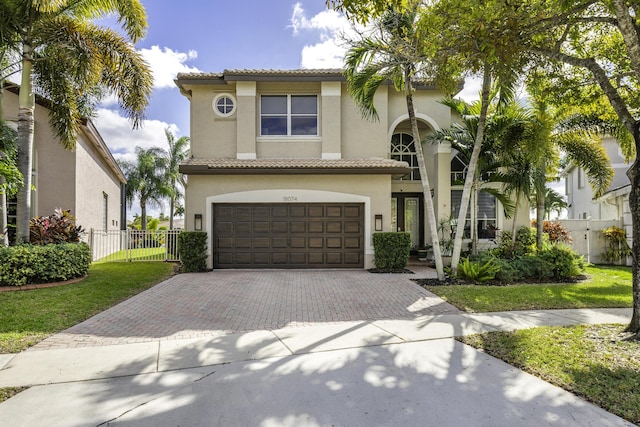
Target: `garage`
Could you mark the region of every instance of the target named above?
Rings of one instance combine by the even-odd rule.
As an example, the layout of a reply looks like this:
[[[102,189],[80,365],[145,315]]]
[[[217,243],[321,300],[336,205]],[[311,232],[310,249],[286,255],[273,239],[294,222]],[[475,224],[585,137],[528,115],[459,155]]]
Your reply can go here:
[[[364,203],[213,203],[213,250],[214,268],[364,268]]]

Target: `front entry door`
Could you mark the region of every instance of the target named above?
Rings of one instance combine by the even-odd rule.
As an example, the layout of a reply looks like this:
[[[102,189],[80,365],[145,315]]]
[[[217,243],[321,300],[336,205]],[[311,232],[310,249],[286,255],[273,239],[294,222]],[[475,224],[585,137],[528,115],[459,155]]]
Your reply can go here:
[[[392,193],[392,231],[404,231],[409,233],[411,237],[411,249],[417,249],[424,246],[424,197],[422,193]]]

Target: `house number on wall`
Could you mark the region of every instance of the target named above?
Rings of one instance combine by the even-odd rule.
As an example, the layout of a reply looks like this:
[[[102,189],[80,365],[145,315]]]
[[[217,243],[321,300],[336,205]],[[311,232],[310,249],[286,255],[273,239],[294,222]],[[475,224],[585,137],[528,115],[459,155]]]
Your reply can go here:
[[[283,201],[287,202],[288,201],[297,201],[297,197],[295,196],[283,196]]]

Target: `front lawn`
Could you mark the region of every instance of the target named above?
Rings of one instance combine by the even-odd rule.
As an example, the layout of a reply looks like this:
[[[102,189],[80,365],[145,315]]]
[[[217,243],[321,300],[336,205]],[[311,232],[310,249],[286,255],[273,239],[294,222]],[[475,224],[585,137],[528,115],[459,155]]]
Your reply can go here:
[[[154,285],[167,278],[173,273],[174,265],[169,263],[155,262],[123,263],[95,263],[91,265],[87,278],[78,283],[56,287],[24,291],[0,293],[0,353],[15,353],[33,345],[50,335],[68,328]]]
[[[469,312],[488,312],[537,309],[590,308],[619,308],[632,306],[631,267],[609,266],[598,266],[586,268],[586,273],[589,279],[580,283],[542,284],[523,284],[504,286],[459,285],[443,286],[426,286],[427,289],[462,310]]]
[[[623,341],[623,325],[591,325],[587,326],[557,327],[545,327],[509,332],[495,332],[458,338],[460,341],[480,349],[544,380],[570,391],[631,422],[640,425],[640,357],[640,341]]]

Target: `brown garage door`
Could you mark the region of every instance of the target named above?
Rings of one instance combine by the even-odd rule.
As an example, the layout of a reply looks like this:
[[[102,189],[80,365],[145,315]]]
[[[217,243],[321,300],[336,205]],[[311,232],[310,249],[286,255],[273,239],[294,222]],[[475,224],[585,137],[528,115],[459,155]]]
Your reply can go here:
[[[213,240],[214,258],[214,268],[364,268],[364,204],[337,204],[329,203],[295,204],[282,203],[268,204],[213,204],[214,220]]]

